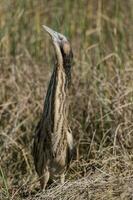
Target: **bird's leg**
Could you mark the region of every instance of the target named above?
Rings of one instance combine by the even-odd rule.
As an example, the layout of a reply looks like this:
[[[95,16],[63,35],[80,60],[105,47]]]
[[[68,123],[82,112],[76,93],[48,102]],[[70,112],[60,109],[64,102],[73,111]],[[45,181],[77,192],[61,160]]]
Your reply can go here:
[[[45,169],[44,171],[44,175],[40,178],[40,182],[41,190],[45,191],[45,189],[47,185],[50,175],[50,174],[48,170],[49,169]]]
[[[64,184],[65,180],[65,174],[63,172],[60,176],[61,184]]]

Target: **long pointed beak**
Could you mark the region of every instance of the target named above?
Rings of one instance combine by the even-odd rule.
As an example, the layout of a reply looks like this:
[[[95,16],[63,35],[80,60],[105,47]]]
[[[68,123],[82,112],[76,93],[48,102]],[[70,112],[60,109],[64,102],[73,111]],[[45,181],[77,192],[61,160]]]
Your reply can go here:
[[[60,34],[56,32],[50,28],[44,25],[43,26],[43,27],[47,33],[51,36],[54,41],[59,42],[60,38],[59,37]]]
[[[65,41],[63,42],[67,41],[66,37],[63,35],[59,33],[44,25],[43,26],[43,27],[48,34],[50,35],[53,40],[54,41],[60,43],[58,42]]]

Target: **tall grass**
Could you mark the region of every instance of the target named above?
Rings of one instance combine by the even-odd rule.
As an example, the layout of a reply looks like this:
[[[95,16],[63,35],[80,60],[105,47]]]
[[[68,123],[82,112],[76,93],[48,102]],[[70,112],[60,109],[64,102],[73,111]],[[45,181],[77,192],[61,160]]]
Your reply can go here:
[[[46,92],[48,82],[52,68],[53,58],[53,49],[48,37],[43,31],[42,23],[66,35],[70,40],[72,44],[74,55],[74,60],[71,92],[70,99],[71,105],[69,116],[70,124],[73,132],[76,149],[76,155],[67,174],[68,183],[64,186],[52,185],[48,191],[43,197],[45,199],[52,199],[52,194],[55,194],[56,199],[67,199],[70,197],[73,199],[119,199],[119,196],[124,199],[130,199],[133,191],[131,186],[133,174],[133,80],[133,28],[132,24],[133,20],[133,0],[114,0],[110,1],[102,0],[79,0],[67,1],[55,0],[57,1],[18,0],[4,1],[0,0],[0,166],[2,177],[0,184],[2,198],[21,199],[25,196],[30,199],[34,190],[38,185],[37,177],[33,165],[31,153],[32,141],[34,130],[42,111],[43,103]],[[101,191],[102,183],[108,188],[108,192],[105,190]],[[96,189],[98,195],[92,195]],[[99,197],[98,191],[102,192]],[[75,185],[80,189],[76,190]],[[71,187],[73,190],[69,193]],[[117,182],[118,188],[115,187]]]

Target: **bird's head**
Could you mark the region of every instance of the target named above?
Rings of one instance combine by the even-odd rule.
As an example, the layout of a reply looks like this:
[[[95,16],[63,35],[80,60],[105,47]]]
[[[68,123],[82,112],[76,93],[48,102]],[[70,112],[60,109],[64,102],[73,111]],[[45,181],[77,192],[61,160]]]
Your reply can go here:
[[[66,69],[64,70],[69,70],[71,67],[73,56],[73,55],[70,43],[67,38],[63,35],[57,32],[56,32],[50,28],[44,25],[43,26],[43,27],[47,33],[51,36],[52,42],[55,50],[57,61],[57,63],[60,68],[62,66]]]

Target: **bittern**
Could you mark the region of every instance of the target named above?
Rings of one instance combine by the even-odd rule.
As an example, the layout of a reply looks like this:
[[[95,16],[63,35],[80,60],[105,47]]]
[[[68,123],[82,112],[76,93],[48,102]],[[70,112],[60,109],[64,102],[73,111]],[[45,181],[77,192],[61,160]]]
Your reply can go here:
[[[64,174],[70,162],[73,150],[73,138],[68,123],[68,119],[69,103],[68,98],[69,94],[69,90],[71,83],[71,69],[73,56],[72,49],[70,43],[67,38],[63,35],[59,33],[54,31],[46,26],[43,26],[45,30],[51,37],[55,52],[55,61],[52,75],[49,84],[46,95],[42,116],[36,128],[34,141],[33,148],[33,153],[35,168],[39,177],[41,189],[45,189],[49,179],[52,179],[58,176],[61,178],[61,183],[63,183],[65,178]]]

